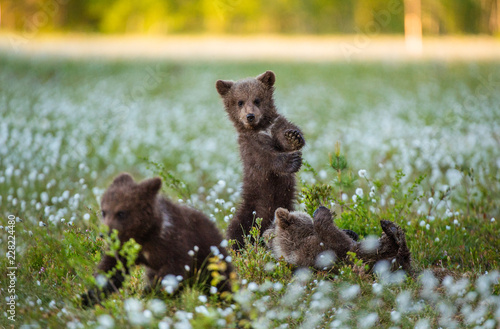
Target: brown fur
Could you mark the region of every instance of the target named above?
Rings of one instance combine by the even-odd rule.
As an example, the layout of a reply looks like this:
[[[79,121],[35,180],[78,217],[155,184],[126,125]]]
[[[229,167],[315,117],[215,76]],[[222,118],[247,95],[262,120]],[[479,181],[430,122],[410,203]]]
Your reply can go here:
[[[262,218],[262,232],[269,227],[272,222],[275,210],[279,207],[292,210],[295,197],[295,173],[300,169],[302,162],[300,149],[306,144],[299,128],[291,123],[277,112],[273,98],[275,76],[273,72],[268,71],[255,78],[248,78],[236,82],[217,80],[216,87],[224,102],[225,108],[239,135],[238,140],[244,175],[243,182],[242,202],[228,228],[226,237],[237,241],[236,249],[244,246],[244,235],[248,234],[253,225],[256,218]]]
[[[340,229],[334,224],[332,213],[326,207],[321,207],[316,210],[312,220],[309,215],[299,212],[293,212],[280,208],[275,211],[275,223],[263,234],[268,246],[276,258],[284,257],[285,261],[298,266],[312,266],[322,270],[324,266],[318,266],[317,258],[324,252],[333,251],[337,260],[346,260],[348,252],[355,252],[358,258],[362,260],[371,267],[380,260],[387,260],[393,263],[393,269],[401,268],[406,271],[411,273],[411,255],[406,243],[405,235],[401,228],[390,221],[382,220],[381,225],[384,232],[378,240],[378,246],[373,249],[367,249],[363,241],[357,242],[350,237],[347,233]]]
[[[215,246],[219,248],[220,252],[225,258],[227,254],[226,250],[220,246],[223,237],[213,223],[202,213],[194,209],[173,203],[167,199],[158,195],[161,185],[161,178],[153,178],[137,184],[129,174],[120,174],[113,182],[103,196],[101,206],[104,223],[109,227],[110,232],[114,229],[118,230],[118,238],[122,244],[132,238],[142,247],[135,264],[146,265],[146,272],[151,288],[156,287],[167,274],[183,277],[183,281],[190,280],[204,271],[208,256],[212,256],[210,247]],[[83,296],[83,303],[89,305],[99,301],[100,292],[107,294],[120,288],[128,269],[124,273],[118,271],[111,277],[105,287],[100,291],[93,289]],[[114,256],[104,255],[98,266],[99,272],[107,273],[113,270],[117,264],[117,260]],[[224,281],[219,285],[219,290],[225,290],[230,288],[228,282]],[[193,250],[196,245],[200,250],[193,256],[188,255],[188,251]],[[227,263],[227,270],[223,275],[228,278],[232,267]],[[190,267],[189,271],[185,270],[186,265]]]

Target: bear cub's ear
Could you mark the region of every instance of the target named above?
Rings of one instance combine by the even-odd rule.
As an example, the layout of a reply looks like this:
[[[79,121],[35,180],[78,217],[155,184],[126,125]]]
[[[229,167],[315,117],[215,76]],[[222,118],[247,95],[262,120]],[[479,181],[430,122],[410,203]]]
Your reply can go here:
[[[114,179],[112,184],[115,185],[126,185],[134,183],[134,181],[131,175],[127,173],[123,173],[119,175]]]
[[[274,85],[275,81],[275,74],[271,71],[267,71],[263,73],[255,78],[265,84],[266,86],[271,87]]]
[[[234,84],[234,82],[233,81],[223,80],[218,80],[216,83],[216,88],[218,92],[221,96],[225,96],[227,94]]]
[[[139,184],[139,186],[142,192],[150,196],[155,196],[159,191],[161,187],[162,183],[161,179],[157,177],[156,177],[144,181]]]

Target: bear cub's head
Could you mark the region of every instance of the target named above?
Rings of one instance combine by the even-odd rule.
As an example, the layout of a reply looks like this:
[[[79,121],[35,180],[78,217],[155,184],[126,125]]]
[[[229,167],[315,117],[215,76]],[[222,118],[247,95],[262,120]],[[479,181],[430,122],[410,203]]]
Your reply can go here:
[[[248,78],[240,80],[236,82],[227,80],[218,80],[216,83],[216,88],[223,100],[227,112],[230,118],[238,130],[258,130],[267,127],[276,116],[277,114],[274,106],[273,95],[275,79],[275,74],[271,71],[267,71],[255,78]]]
[[[275,212],[275,223],[276,227],[275,229],[276,233],[282,232],[286,232],[293,235],[297,238],[303,238],[308,236],[312,234],[313,226],[313,221],[311,217],[307,214],[303,212],[298,211],[294,211],[290,212],[286,209],[282,208],[278,208]]]
[[[160,217],[157,213],[156,200],[162,183],[160,178],[155,178],[149,179],[137,184],[129,174],[124,173],[117,176],[102,197],[101,205],[102,217],[104,224],[108,226],[111,233],[114,228],[118,231],[118,236],[121,242],[125,242],[133,237],[139,243],[160,224],[156,219]]]

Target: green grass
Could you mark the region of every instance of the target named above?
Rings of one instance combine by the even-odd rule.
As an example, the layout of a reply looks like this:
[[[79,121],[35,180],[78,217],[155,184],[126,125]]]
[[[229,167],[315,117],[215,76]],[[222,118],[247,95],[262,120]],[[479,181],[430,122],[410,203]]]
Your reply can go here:
[[[156,327],[191,325],[197,328],[234,327],[237,323],[259,328],[368,327],[451,327],[455,320],[459,327],[496,328],[500,323],[500,305],[498,277],[500,266],[500,92],[500,62],[461,62],[279,63],[118,61],[17,58],[6,54],[0,56],[0,209],[2,250],[7,253],[9,216],[16,216],[16,323],[8,320],[4,301],[0,326],[18,328],[23,324],[41,328],[103,328],[112,321],[117,328]],[[93,283],[93,272],[106,245],[99,235],[99,197],[115,175],[124,170],[140,179],[159,174],[164,181],[164,194],[194,206],[213,218],[224,231],[240,199],[241,167],[234,130],[225,114],[215,88],[216,79],[236,79],[256,75],[270,68],[277,74],[276,103],[281,112],[303,129],[307,143],[303,156],[309,165],[301,169],[297,208],[311,212],[320,203],[336,209],[338,226],[352,229],[364,236],[381,234],[379,219],[392,219],[405,229],[417,272],[426,274],[407,279],[382,272],[375,276],[341,264],[329,272],[302,270],[297,273],[290,265],[275,259],[262,246],[252,245],[232,259],[238,275],[238,289],[232,300],[220,300],[193,287],[174,297],[144,295],[143,269],[136,268],[119,294],[112,295],[103,305],[88,310],[80,308],[77,296]],[[338,140],[349,166],[340,173],[329,165]],[[8,259],[3,256],[0,261],[1,297],[8,297]],[[435,286],[426,269],[433,269],[452,276]],[[360,187],[364,197],[351,198]],[[367,170],[367,177],[358,177],[359,169]]]

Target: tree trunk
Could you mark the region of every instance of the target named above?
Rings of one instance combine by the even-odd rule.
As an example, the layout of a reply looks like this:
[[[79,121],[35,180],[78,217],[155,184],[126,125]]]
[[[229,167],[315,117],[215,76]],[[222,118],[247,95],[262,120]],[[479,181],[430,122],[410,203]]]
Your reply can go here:
[[[412,54],[417,55],[421,54],[423,49],[422,40],[422,31],[421,8],[421,0],[404,0],[405,15],[404,19],[405,23],[405,40],[407,51]]]

